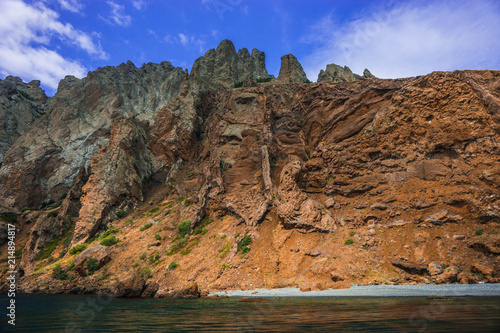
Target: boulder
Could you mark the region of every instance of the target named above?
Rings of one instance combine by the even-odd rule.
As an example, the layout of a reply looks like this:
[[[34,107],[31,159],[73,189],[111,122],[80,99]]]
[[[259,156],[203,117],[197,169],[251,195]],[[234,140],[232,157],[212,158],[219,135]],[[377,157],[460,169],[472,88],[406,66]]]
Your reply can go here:
[[[482,252],[486,254],[496,254],[496,255],[500,254],[500,237],[496,236],[490,237],[491,236],[487,236],[485,237],[474,239],[472,239],[467,243],[468,247],[480,252]]]
[[[331,271],[330,274],[331,280],[334,282],[343,281],[345,280],[345,276],[344,275],[340,273],[335,271]]]
[[[392,265],[401,269],[411,274],[414,274],[423,275],[428,273],[427,268],[427,266],[412,262],[395,259],[391,261]]]
[[[80,276],[87,276],[88,270],[86,266],[86,262],[91,258],[95,258],[97,260],[98,268],[99,269],[105,265],[110,261],[111,261],[111,257],[106,247],[96,244],[86,249],[74,257],[73,262],[75,271],[79,273]]]
[[[493,276],[493,272],[494,272],[493,268],[487,266],[482,264],[476,263],[471,266],[471,272],[481,274],[481,276],[487,279],[491,278]]]
[[[438,284],[443,284],[456,282],[459,272],[460,272],[458,267],[453,265],[448,267],[444,270],[444,272],[434,277],[435,282]]]
[[[433,262],[429,264],[427,270],[428,268],[428,271],[431,276],[435,276],[440,274],[443,272],[442,268],[440,264],[436,262]]]
[[[335,205],[335,200],[332,198],[327,198],[325,202],[326,209],[327,208],[333,208]]]

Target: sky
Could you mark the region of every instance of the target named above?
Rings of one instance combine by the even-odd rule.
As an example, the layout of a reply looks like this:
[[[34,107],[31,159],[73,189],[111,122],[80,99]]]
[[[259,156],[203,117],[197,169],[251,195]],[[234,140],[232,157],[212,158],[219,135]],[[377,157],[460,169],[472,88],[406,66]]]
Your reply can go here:
[[[211,48],[215,48],[224,39],[230,39],[237,48],[258,49],[266,53],[266,66],[270,74],[278,76],[281,56],[290,53],[297,57],[311,81],[316,81],[319,71],[331,63],[349,67],[360,75],[366,67],[377,77],[386,78],[406,77],[426,74],[436,70],[489,69],[500,70],[500,0],[413,1],[339,0],[129,0],[0,0],[0,79],[10,75],[19,76],[26,82],[36,79],[42,81],[42,87],[49,96],[55,93],[60,80],[68,75],[84,78],[88,72],[103,66],[116,66],[130,59],[138,67],[145,63],[167,61],[178,67],[191,69],[193,62]]]

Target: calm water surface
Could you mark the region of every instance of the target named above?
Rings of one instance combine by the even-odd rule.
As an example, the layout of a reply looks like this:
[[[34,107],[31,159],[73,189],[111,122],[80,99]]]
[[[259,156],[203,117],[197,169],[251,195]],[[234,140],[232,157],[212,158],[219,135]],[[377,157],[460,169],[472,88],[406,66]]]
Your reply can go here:
[[[208,332],[222,331],[263,332],[363,332],[368,331],[391,332],[500,332],[500,298],[460,298],[436,300],[420,298],[302,298],[191,300],[124,299],[90,296],[47,295],[17,295],[16,300],[17,310],[15,328],[7,324],[6,309],[7,299],[6,295],[0,295],[1,317],[0,327],[5,331],[20,332],[174,332],[185,331]]]

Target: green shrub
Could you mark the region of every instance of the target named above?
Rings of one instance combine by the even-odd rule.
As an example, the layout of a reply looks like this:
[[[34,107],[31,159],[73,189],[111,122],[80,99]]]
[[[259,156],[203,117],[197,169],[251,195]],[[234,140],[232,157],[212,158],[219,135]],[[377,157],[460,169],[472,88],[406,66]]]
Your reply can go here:
[[[0,219],[4,221],[4,222],[11,223],[15,223],[17,220],[17,214],[11,213],[2,213],[4,214],[0,214]]]
[[[120,219],[125,217],[128,216],[128,212],[122,209],[120,211],[119,209],[116,213],[116,216]]]
[[[144,231],[150,228],[153,224],[152,223],[148,223],[144,225],[145,226],[140,227],[140,231]]]
[[[477,226],[476,228],[475,235],[478,236],[482,235],[484,231],[484,230],[481,226]]]
[[[85,264],[87,269],[88,269],[88,275],[92,275],[95,271],[99,269],[99,266],[98,262],[96,258],[89,258],[86,262]]]
[[[187,207],[190,205],[190,201],[187,199],[186,199],[183,204],[186,208]]]
[[[23,209],[22,207],[20,211],[22,212],[30,210],[32,210],[28,207],[23,207]]]
[[[257,79],[256,82],[259,83],[263,83],[270,82],[272,79],[272,77],[267,77],[269,78],[265,78]]]
[[[188,235],[191,225],[191,221],[189,220],[185,220],[178,224],[177,228],[182,238],[184,238],[187,233]]]
[[[144,269],[141,273],[140,271],[141,276],[146,280],[150,278],[151,276],[151,270],[149,269]]]
[[[227,253],[230,251],[231,244],[229,243],[227,243],[224,245],[218,250],[219,253],[220,254],[216,256],[220,258],[221,258]]]
[[[118,228],[113,226],[104,232],[103,233],[99,238],[99,240],[102,240],[113,234],[116,234],[119,230]]]
[[[142,260],[144,260],[147,256],[147,255],[145,252],[141,254],[139,258]]]
[[[68,279],[68,275],[63,269],[61,264],[59,263],[60,264],[56,264],[52,271],[52,276],[54,279],[61,280],[66,280]]]
[[[175,261],[172,261],[168,266],[168,270],[172,270],[176,268],[178,265]]]
[[[180,238],[173,243],[167,253],[167,255],[172,255],[176,253],[185,246],[189,239],[189,236],[185,238]]]
[[[58,216],[58,211],[57,211],[53,210],[55,211],[50,211],[46,216],[47,218],[56,217]]]
[[[154,236],[156,240],[161,240],[162,238],[160,234],[155,234],[155,236]]]
[[[135,268],[139,266],[139,263],[137,261],[133,264],[132,268]]]
[[[350,245],[354,243],[353,239],[351,238],[350,238],[345,241],[345,245]]]
[[[354,231],[350,231],[350,237],[353,237],[354,235]]]
[[[101,241],[100,244],[104,246],[111,246],[116,244],[120,241],[115,237],[117,236],[111,235],[113,236],[109,236]]]
[[[157,261],[158,261],[160,257],[159,253],[156,252],[156,253],[150,255],[149,259],[149,263],[152,264]]]
[[[160,209],[160,207],[156,207],[152,208],[149,212],[151,213],[155,213],[159,211]]]
[[[237,82],[234,87],[235,88],[239,88],[243,87],[243,82]]]
[[[248,235],[244,237],[243,238],[237,245],[237,252],[241,252],[242,256],[243,256],[249,252],[250,250],[250,248],[248,247],[252,242],[251,236],[249,235]]]
[[[87,245],[85,244],[77,244],[69,250],[69,254],[71,254],[71,255],[79,253],[86,249]]]

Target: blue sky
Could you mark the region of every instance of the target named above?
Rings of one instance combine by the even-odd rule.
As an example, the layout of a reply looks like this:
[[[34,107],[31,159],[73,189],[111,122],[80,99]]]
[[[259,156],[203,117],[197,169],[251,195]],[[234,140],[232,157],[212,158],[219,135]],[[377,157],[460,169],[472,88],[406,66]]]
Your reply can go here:
[[[368,67],[375,76],[386,78],[404,77],[425,74],[435,70],[476,69],[500,69],[500,1],[492,0],[418,1],[300,0],[185,0],[181,1],[133,0],[0,0],[0,78],[13,74],[27,81],[38,78],[49,95],[54,94],[60,79],[69,74],[83,78],[88,71],[107,65],[116,66],[130,59],[138,67],[147,62],[169,61],[175,66],[191,69],[194,60],[226,38],[232,40],[236,48],[256,48],[265,52],[268,72],[278,76],[281,55],[293,53],[302,64],[310,80],[316,81],[319,71],[329,63],[349,66],[356,74]]]

